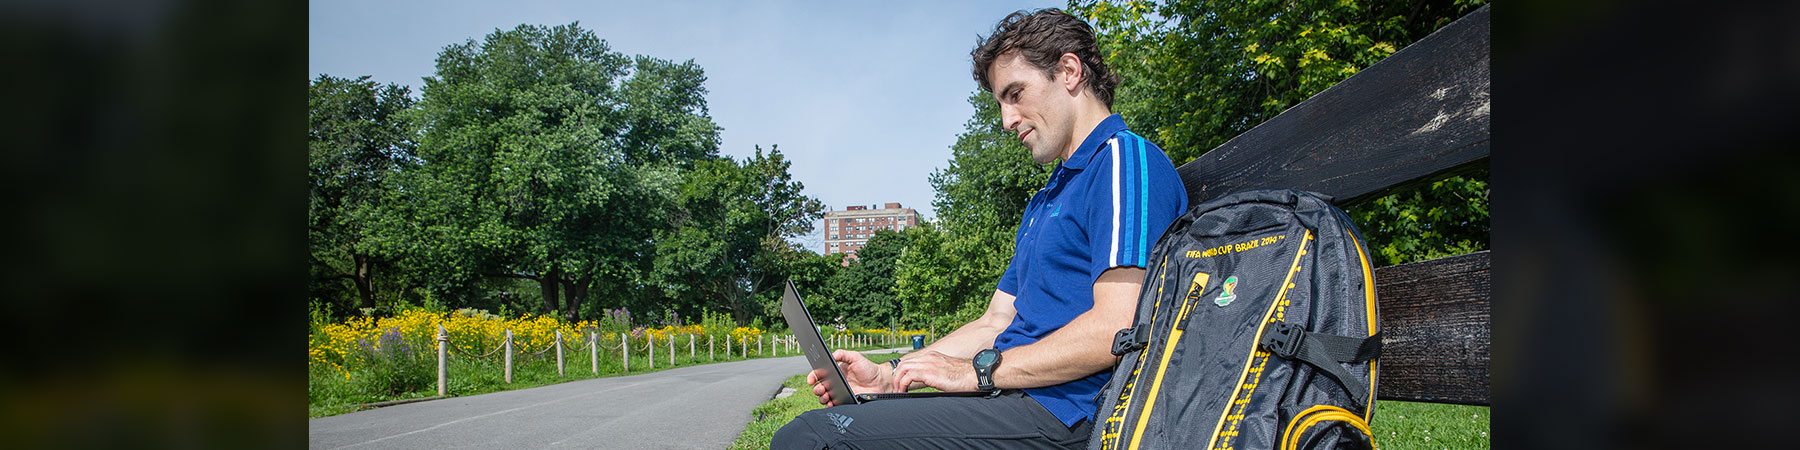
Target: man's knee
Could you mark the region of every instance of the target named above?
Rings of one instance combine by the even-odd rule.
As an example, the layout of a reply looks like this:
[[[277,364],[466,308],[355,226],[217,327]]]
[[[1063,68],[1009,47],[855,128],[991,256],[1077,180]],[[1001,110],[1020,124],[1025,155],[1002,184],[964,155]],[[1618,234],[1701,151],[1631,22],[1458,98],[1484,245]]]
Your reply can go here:
[[[811,410],[803,413],[778,430],[773,436],[769,448],[773,450],[800,449],[816,450],[826,448],[825,442],[810,422],[818,421],[822,410]]]

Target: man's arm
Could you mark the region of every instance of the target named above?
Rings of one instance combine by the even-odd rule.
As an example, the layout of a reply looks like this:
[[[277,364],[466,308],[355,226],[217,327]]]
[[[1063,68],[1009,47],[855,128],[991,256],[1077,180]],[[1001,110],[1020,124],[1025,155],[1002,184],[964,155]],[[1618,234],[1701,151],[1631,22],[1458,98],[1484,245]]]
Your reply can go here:
[[[992,378],[997,388],[1015,389],[1050,386],[1082,378],[1113,366],[1118,360],[1111,353],[1112,341],[1118,330],[1128,327],[1132,321],[1145,270],[1137,267],[1116,267],[1105,272],[1093,283],[1094,307],[1038,342],[1006,350]],[[919,382],[945,391],[964,391],[977,389],[970,358],[937,353],[917,352],[900,365],[894,384]],[[989,335],[987,343],[977,347],[977,351],[991,344],[993,335]]]
[[[1010,349],[1002,354],[1002,363],[996,368],[993,379],[997,388],[1017,389],[1050,386],[1082,378],[1114,366],[1119,358],[1111,354],[1113,340],[1119,330],[1131,326],[1146,269],[1135,267],[1116,267],[1105,272],[1093,284],[1094,300],[1093,308],[1071,320],[1068,324],[1035,343]]]
[[[1016,297],[999,290],[995,290],[986,312],[975,320],[940,338],[917,353],[923,354],[927,350],[958,358],[971,358],[980,350],[992,347],[997,336],[1009,326],[1016,314],[1013,304]]]

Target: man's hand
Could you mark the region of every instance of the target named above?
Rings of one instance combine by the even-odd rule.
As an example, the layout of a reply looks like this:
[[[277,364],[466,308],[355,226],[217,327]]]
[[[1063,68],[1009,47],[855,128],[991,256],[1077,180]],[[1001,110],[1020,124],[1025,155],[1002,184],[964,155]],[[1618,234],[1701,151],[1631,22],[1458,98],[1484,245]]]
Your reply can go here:
[[[887,388],[904,391],[914,382],[948,392],[971,391],[977,390],[978,386],[971,359],[953,357],[934,351],[926,351],[907,356],[896,368],[892,383]]]
[[[844,375],[852,391],[856,393],[877,393],[896,392],[889,389],[893,386],[886,379],[887,371],[878,364],[871,362],[859,352],[840,349],[833,351],[832,357]],[[825,370],[819,369],[809,372],[805,382],[812,387],[813,394],[819,397],[819,402],[829,407],[837,405],[829,394],[828,386],[830,378]]]

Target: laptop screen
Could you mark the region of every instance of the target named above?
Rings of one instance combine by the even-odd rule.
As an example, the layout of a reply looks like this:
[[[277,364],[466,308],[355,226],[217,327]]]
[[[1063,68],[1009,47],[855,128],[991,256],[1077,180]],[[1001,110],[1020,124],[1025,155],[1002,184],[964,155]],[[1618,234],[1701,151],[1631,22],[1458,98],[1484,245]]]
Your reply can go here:
[[[838,405],[847,405],[856,403],[842,373],[831,357],[831,352],[823,340],[818,327],[802,301],[793,282],[787,280],[781,308],[786,322],[796,338],[809,364],[815,370],[824,370],[830,378],[827,384],[834,403]]]

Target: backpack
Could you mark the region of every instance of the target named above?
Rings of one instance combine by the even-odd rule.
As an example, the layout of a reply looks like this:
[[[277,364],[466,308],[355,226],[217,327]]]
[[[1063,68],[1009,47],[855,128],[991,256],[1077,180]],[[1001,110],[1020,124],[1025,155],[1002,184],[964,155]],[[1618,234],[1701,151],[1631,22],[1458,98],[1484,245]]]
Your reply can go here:
[[[1381,345],[1373,277],[1367,251],[1349,217],[1321,194],[1294,190],[1258,190],[1231,194],[1196,205],[1172,224],[1153,248],[1133,327],[1118,332],[1112,352],[1122,358],[1100,396],[1089,449],[1192,448],[1220,449],[1365,448],[1374,446],[1369,426],[1376,389],[1376,361]]]

